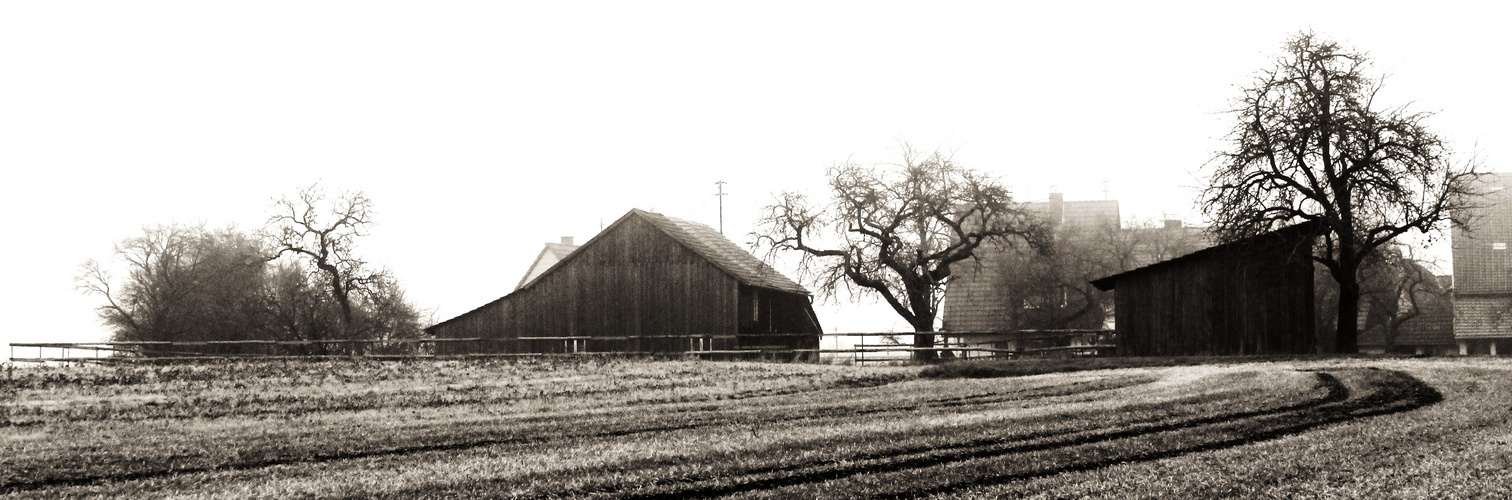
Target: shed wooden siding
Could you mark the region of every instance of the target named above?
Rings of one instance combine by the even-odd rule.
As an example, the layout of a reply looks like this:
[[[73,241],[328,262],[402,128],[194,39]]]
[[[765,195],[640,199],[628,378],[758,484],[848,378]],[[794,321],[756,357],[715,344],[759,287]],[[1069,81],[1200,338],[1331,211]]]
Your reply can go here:
[[[810,349],[818,346],[818,330],[806,295],[748,286],[656,226],[645,217],[632,212],[523,288],[475,310],[432,327],[431,333],[440,338],[598,337],[681,335],[727,335],[774,332],[815,334],[812,339],[795,337],[716,339],[704,349],[718,350],[743,348],[742,344]],[[589,340],[591,351],[678,352],[690,350],[690,340],[680,338],[620,340]],[[525,352],[561,352],[570,344],[562,341],[538,341],[529,343],[480,343],[476,345],[452,345],[447,352],[466,352],[479,350]],[[759,303],[760,317],[742,316],[742,298]],[[813,327],[795,326],[797,316]]]
[[[1179,258],[1096,281],[1099,287],[1115,288],[1115,323],[1120,355],[1137,356],[1276,354],[1313,352],[1314,344],[1313,266],[1310,259],[1313,237],[1304,230],[1282,230],[1240,242],[1207,249]]]

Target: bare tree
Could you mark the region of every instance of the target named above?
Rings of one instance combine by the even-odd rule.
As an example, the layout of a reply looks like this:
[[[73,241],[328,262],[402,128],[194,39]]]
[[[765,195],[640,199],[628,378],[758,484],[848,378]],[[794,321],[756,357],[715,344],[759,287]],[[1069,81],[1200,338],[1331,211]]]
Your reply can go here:
[[[387,278],[383,272],[373,270],[355,253],[357,240],[365,235],[372,222],[372,202],[360,191],[344,192],[331,197],[318,184],[299,189],[295,197],[282,197],[275,202],[274,213],[267,221],[265,232],[273,243],[277,256],[293,254],[308,261],[314,268],[339,308],[343,337],[349,337],[354,323],[354,296],[371,292]]]
[[[1218,233],[1227,240],[1248,236],[1302,221],[1319,221],[1324,227],[1322,250],[1314,257],[1339,284],[1336,352],[1357,351],[1360,288],[1357,274],[1362,262],[1380,247],[1408,231],[1433,232],[1474,202],[1472,183],[1479,174],[1475,159],[1453,164],[1447,144],[1423,124],[1431,113],[1411,112],[1404,107],[1382,107],[1374,103],[1382,81],[1367,74],[1368,57],[1306,32],[1289,39],[1283,56],[1244,91],[1234,112],[1239,122],[1228,136],[1233,148],[1219,153],[1208,165],[1212,175],[1200,201]]]
[[[778,194],[776,203],[766,207],[753,235],[759,247],[800,252],[800,278],[816,286],[822,295],[833,298],[842,290],[861,296],[881,297],[919,333],[933,333],[945,282],[951,275],[951,266],[970,257],[984,243],[1017,239],[1038,245],[1047,240],[1047,228],[1014,203],[1008,191],[993,178],[955,164],[950,157],[939,152],[923,155],[905,145],[901,165],[865,166],[849,162],[836,165],[826,172],[832,192],[831,202],[812,206],[805,195],[788,192]],[[915,336],[915,359],[935,359],[933,334]]]
[[[1095,289],[1090,281],[1196,251],[1203,246],[1199,234],[1180,227],[1164,227],[1148,220],[1131,222],[1126,228],[1115,222],[1090,226],[1060,225],[1054,230],[1054,240],[1044,252],[1014,252],[1007,265],[1017,272],[1004,273],[995,289],[1002,291],[1004,300],[1015,307],[1010,321],[1015,329],[1102,328],[1112,307],[1112,294]]]
[[[1372,254],[1362,266],[1361,274],[1362,300],[1371,305],[1368,310],[1371,317],[1364,322],[1366,329],[1376,326],[1382,330],[1384,347],[1389,351],[1394,347],[1404,324],[1422,315],[1427,307],[1445,307],[1443,301],[1449,292],[1438,283],[1432,272],[1415,257],[1411,247],[1403,245],[1389,245]]]

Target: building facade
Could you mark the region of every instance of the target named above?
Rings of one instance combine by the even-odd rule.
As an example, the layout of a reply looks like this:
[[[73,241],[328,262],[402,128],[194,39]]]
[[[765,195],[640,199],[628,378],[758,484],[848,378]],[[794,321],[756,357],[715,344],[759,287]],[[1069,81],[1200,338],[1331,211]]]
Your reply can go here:
[[[1479,202],[1480,208],[1472,209],[1468,215],[1469,227],[1454,226],[1451,230],[1453,265],[1453,335],[1460,354],[1500,354],[1512,349],[1512,250],[1507,249],[1512,242],[1512,188],[1512,173],[1503,172],[1484,176],[1477,189],[1487,195]]]

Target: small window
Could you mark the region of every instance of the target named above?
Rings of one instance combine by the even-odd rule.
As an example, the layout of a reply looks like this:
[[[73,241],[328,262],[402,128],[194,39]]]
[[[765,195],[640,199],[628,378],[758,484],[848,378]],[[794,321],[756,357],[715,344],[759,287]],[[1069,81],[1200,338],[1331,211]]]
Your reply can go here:
[[[1506,250],[1508,245],[1504,242],[1495,242],[1491,245],[1493,250]]]

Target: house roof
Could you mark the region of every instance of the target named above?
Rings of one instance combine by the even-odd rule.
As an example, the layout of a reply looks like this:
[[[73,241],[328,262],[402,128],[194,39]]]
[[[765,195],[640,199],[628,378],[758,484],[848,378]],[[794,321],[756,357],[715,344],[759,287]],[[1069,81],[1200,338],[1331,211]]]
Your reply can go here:
[[[549,252],[559,259],[565,258],[570,253],[578,248],[578,245],[568,245],[557,243],[545,243],[545,247],[542,252]]]
[[[1508,336],[1507,332],[1512,330],[1512,295],[1505,294],[1495,295],[1457,295],[1453,296],[1452,333],[1454,339],[1496,338],[1504,338]]]
[[[1205,258],[1251,244],[1263,239],[1278,238],[1284,238],[1290,235],[1299,234],[1316,235],[1321,226],[1321,222],[1310,221],[1286,227],[1258,235],[1203,249],[1170,259],[1091,281],[1090,283],[1100,290],[1107,291],[1113,289],[1117,280],[1128,275],[1147,272],[1156,269]]]
[[[522,288],[529,283],[545,271],[545,269],[537,269],[548,255],[552,257],[551,263],[559,262],[579,247],[578,245],[570,245],[558,243],[550,243],[548,242],[532,263],[527,272],[516,286],[516,290]]]
[[[1434,345],[1453,344],[1455,339],[1453,299],[1448,294],[1423,297],[1418,315],[1405,321],[1399,326],[1397,336],[1394,340],[1394,345]],[[1357,342],[1360,346],[1382,346],[1386,344],[1387,327],[1383,324],[1375,324],[1368,327],[1361,325]],[[1361,300],[1360,323],[1366,323],[1371,306],[1369,301]]]

